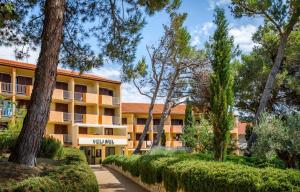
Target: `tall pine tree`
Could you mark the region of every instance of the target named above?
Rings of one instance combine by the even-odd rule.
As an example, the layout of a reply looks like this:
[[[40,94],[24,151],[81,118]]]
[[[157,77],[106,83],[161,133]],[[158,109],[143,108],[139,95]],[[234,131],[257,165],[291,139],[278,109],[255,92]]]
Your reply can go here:
[[[233,125],[233,104],[234,100],[233,95],[233,74],[230,63],[233,54],[232,50],[233,46],[233,38],[228,36],[228,23],[225,17],[224,10],[216,7],[215,14],[215,18],[214,22],[217,28],[213,35],[211,43],[208,46],[208,54],[210,58],[212,66],[213,72],[211,75],[210,80],[211,80],[210,85],[211,98],[210,102],[211,106],[211,119],[214,131],[214,156],[215,160],[219,161],[223,161],[226,155],[227,147],[229,141],[230,131]]]

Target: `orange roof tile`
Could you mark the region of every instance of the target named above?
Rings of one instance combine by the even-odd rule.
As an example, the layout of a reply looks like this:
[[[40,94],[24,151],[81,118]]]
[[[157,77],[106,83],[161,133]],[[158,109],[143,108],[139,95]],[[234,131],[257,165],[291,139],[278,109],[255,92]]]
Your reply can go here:
[[[62,69],[58,69],[57,72],[58,75],[67,76],[77,78],[87,79],[92,80],[105,82],[117,84],[121,84],[121,82],[119,81],[111,80],[98,76],[90,74],[81,74],[78,72],[67,70]],[[36,69],[36,65],[33,64],[16,61],[4,59],[0,59],[0,65],[5,66],[13,67],[18,68],[31,70],[35,70]]]
[[[148,113],[149,105],[151,104],[147,103],[122,103],[122,113],[142,114],[146,114]],[[177,106],[171,110],[171,114],[185,114],[185,110],[186,106],[183,104]],[[162,104],[155,104],[153,112],[153,114],[161,114],[163,110],[164,105]]]

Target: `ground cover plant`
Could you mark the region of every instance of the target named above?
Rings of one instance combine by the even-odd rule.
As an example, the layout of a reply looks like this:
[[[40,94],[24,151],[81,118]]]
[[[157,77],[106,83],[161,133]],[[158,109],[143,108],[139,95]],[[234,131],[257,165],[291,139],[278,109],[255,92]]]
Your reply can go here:
[[[39,158],[37,162],[37,166],[32,168],[27,167],[5,161],[0,162],[0,166],[2,171],[0,174],[0,191],[8,191],[6,192],[19,191],[50,192],[75,192],[80,191],[91,192],[95,192],[99,190],[96,178],[87,163],[84,154],[75,148],[63,148],[63,151],[61,155],[60,160],[57,159],[57,155],[54,159]],[[6,170],[4,166],[8,167]],[[8,174],[9,171],[12,174]]]
[[[279,160],[275,161],[263,161],[255,158],[251,158],[234,156],[228,156],[226,162],[214,162],[212,154],[192,154],[182,151],[159,149],[155,149],[144,155],[134,155],[130,157],[120,156],[109,156],[104,162],[104,164],[114,164],[120,167],[125,171],[129,171],[134,176],[140,176],[142,181],[148,184],[163,183],[167,191],[175,191],[179,189],[186,191],[225,191],[249,191],[300,191],[300,171],[293,169],[283,169],[283,165]],[[282,167],[280,169],[275,167]]]

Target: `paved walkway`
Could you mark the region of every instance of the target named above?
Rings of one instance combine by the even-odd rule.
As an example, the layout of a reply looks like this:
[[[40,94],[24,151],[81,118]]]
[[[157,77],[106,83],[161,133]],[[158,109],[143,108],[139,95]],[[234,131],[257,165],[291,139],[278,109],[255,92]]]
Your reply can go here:
[[[131,192],[146,192],[146,190],[140,186],[133,182],[131,180],[115,171],[109,168],[98,165],[91,165],[91,167],[93,171],[96,176],[99,186],[100,191],[103,192],[122,192],[126,191]]]

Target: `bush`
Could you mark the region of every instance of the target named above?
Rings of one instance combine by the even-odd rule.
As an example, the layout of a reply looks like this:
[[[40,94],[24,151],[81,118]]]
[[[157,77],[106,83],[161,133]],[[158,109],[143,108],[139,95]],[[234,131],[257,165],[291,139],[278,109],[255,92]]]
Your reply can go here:
[[[61,191],[70,192],[79,192],[77,191],[86,192],[99,192],[98,184],[94,174],[86,162],[84,154],[75,148],[64,148],[64,152],[61,161],[59,161],[59,165],[55,167],[55,169],[48,172],[44,173],[38,177],[31,177],[16,184],[13,184],[9,187],[2,190],[10,192],[12,191],[25,192],[29,191],[38,192],[63,192]]]
[[[142,181],[143,182],[148,184],[163,183],[167,191],[175,191],[179,189],[190,192],[195,191],[246,191],[300,191],[300,172],[295,170],[284,170],[270,167],[262,168],[251,167],[243,164],[256,164],[258,159],[237,158],[233,157],[226,162],[219,162],[209,161],[213,156],[209,154],[194,154],[180,153],[178,154],[156,154],[154,155],[148,154],[141,156],[136,156],[134,155],[130,157],[120,156],[111,156],[104,161],[105,164],[114,164],[121,167],[124,171],[128,171],[134,176],[140,176]]]
[[[56,139],[51,137],[44,137],[42,140],[40,149],[38,155],[38,157],[47,158],[53,159],[58,153],[61,150],[62,146],[62,145],[59,140]]]

